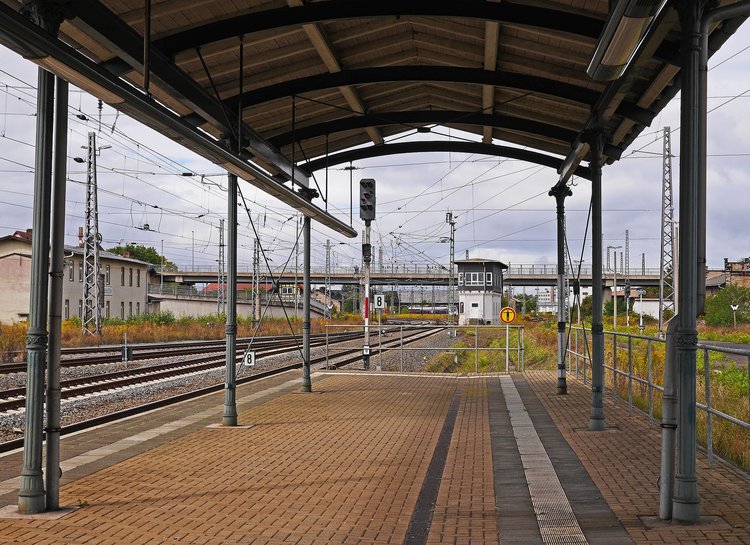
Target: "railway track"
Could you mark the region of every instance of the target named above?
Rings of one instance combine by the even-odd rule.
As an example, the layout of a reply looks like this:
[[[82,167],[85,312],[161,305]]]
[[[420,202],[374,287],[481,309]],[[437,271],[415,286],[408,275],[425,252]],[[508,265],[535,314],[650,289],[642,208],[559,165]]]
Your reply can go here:
[[[222,339],[214,341],[194,341],[175,343],[153,343],[130,345],[132,356],[129,361],[139,361],[157,358],[211,353],[224,351],[226,341]],[[69,367],[119,363],[123,361],[122,346],[118,345],[107,346],[66,348],[62,350],[62,355],[73,355],[61,360],[61,367]],[[296,346],[300,341],[300,336],[284,335],[285,336],[259,337],[251,341],[254,348],[262,349],[270,346]],[[6,374],[26,371],[26,362],[22,363],[0,363],[0,374]],[[329,339],[352,339],[361,337],[361,332],[346,332],[333,335],[329,335]],[[237,343],[237,351],[243,351],[250,346],[251,338],[238,338]],[[311,346],[325,342],[325,334],[313,334],[311,338]]]
[[[138,376],[126,376],[119,373],[108,373],[62,382],[62,400],[135,385],[145,385],[155,381],[176,378],[182,375],[221,369],[224,364],[224,359],[215,357],[200,358],[206,361],[164,365],[139,369],[138,371],[152,371],[157,367],[162,368],[150,373],[144,373]],[[136,414],[210,393],[222,390],[224,386],[223,382],[213,385],[94,418],[67,425],[62,428],[62,434],[70,433]],[[333,357],[325,355],[311,359],[311,366],[321,367],[327,363],[328,367],[338,368],[362,361],[361,346],[340,351]],[[300,362],[295,362],[260,371],[237,379],[238,385],[300,368]],[[0,413],[24,407],[25,399],[10,398],[6,395],[19,389],[0,391]],[[422,330],[410,331],[403,338],[403,344],[413,343],[440,332],[441,328],[426,331]],[[280,347],[276,347],[257,352],[256,358],[295,351],[298,347]],[[23,445],[22,438],[0,443],[0,452],[7,452]],[[402,339],[391,339],[382,342],[382,348],[387,348],[400,343]],[[378,354],[380,350],[374,346],[371,350],[372,355]],[[167,369],[171,365],[182,365],[182,367]],[[357,333],[355,338],[361,338],[361,334]],[[347,342],[348,338],[336,342]]]

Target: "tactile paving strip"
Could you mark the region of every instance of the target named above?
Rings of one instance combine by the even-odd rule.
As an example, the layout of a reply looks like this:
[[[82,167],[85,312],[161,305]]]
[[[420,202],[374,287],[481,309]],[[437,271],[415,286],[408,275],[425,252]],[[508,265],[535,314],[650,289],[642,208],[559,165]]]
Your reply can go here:
[[[564,545],[588,545],[547,453],[535,429],[511,377],[500,376],[501,385],[510,417],[514,435],[522,461],[527,482],[542,538],[545,544]]]

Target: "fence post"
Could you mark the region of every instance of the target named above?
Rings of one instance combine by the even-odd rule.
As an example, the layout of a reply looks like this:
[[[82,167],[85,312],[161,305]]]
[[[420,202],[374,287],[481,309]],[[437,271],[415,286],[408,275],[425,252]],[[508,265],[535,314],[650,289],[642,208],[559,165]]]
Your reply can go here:
[[[653,421],[653,380],[652,357],[652,342],[649,338],[647,346],[647,361],[648,383],[648,408],[649,406],[648,415],[648,423],[649,429],[652,425]]]
[[[516,370],[520,369],[521,347],[521,342],[522,326],[517,326],[517,339],[518,343],[517,348],[517,355]]]
[[[522,372],[525,372],[525,328],[521,326],[521,342],[522,346],[521,355],[521,368]]]
[[[633,397],[632,394],[633,366],[632,357],[632,336],[628,334],[628,413],[632,414]]]
[[[585,328],[582,332],[583,350],[583,384],[587,386],[587,367],[588,369],[587,363],[586,354],[589,353],[588,348],[588,343],[587,338],[585,334]]]
[[[401,325],[400,328],[400,371],[403,372],[404,361],[403,344],[403,325]]]
[[[710,375],[709,351],[708,348],[704,348],[704,386],[706,410],[706,426],[707,436],[706,441],[707,455],[709,468],[713,468],[713,448],[712,425],[711,402]]]
[[[329,327],[327,324],[325,327],[325,358],[326,366],[325,364],[326,369],[329,369]]]
[[[578,328],[574,329],[575,333],[575,367],[576,379],[579,380],[579,343],[578,341],[579,333]]]
[[[617,333],[613,332],[613,389],[612,393],[613,397],[613,401],[616,406],[617,402],[617,337]]]
[[[478,374],[478,326],[475,326],[475,373]],[[507,353],[507,346],[506,348],[506,355]]]

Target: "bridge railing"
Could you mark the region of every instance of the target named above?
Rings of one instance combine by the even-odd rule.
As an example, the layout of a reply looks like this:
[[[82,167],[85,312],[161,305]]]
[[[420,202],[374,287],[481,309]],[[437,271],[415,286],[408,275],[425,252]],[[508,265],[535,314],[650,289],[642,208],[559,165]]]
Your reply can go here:
[[[437,277],[447,277],[449,270],[448,264],[409,263],[398,264],[386,263],[381,265],[376,263],[372,266],[371,273],[375,275],[381,274],[408,275],[414,274],[423,275],[431,275]],[[557,274],[557,264],[512,264],[504,274],[509,277],[530,276],[553,276]],[[188,265],[178,265],[178,273],[211,273],[218,274],[218,266],[205,264],[192,267]],[[362,275],[362,268],[358,265],[333,266],[329,271],[329,276],[354,275]],[[659,276],[659,268],[644,268],[638,267],[630,270],[630,278],[646,276]],[[271,270],[275,276],[282,274],[282,269],[285,277],[294,276],[295,270],[287,266],[285,270],[279,267]],[[245,274],[252,274],[252,265],[238,265],[238,273]],[[326,271],[324,266],[313,266],[310,271],[314,275],[325,275]],[[583,266],[580,271],[582,276],[591,276],[593,269],[589,266]],[[268,271],[262,268],[260,272],[261,276],[267,276]],[[614,271],[604,271],[605,276],[611,277]],[[297,273],[301,283],[302,273],[301,267]],[[567,275],[572,276],[578,272],[569,270]],[[618,278],[622,278],[622,273],[618,271]]]
[[[739,349],[714,345],[706,342],[698,342],[697,408],[699,409],[697,421],[698,440],[706,447],[709,465],[712,467],[715,453],[741,466],[746,472],[750,467],[750,349]],[[628,411],[640,410],[647,415],[649,428],[660,417],[664,390],[663,374],[666,343],[664,339],[605,330],[605,395],[611,395],[613,403],[627,402]],[[591,333],[589,329],[573,327],[568,343],[566,365],[569,373],[586,384],[591,380]]]

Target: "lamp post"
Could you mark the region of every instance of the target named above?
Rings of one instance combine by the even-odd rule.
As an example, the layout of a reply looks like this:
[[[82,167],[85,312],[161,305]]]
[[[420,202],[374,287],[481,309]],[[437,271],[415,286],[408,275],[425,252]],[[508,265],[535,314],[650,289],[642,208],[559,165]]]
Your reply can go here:
[[[639,298],[639,331],[642,333],[644,329],[643,320],[643,302],[642,304],[643,295],[646,293],[644,289],[639,288],[637,291]]]
[[[622,248],[620,246],[613,246],[609,245],[611,246],[607,246],[608,256],[611,248],[613,251],[613,259],[614,263],[613,270],[613,329],[617,330],[616,329],[617,325],[617,254],[616,249]]]

